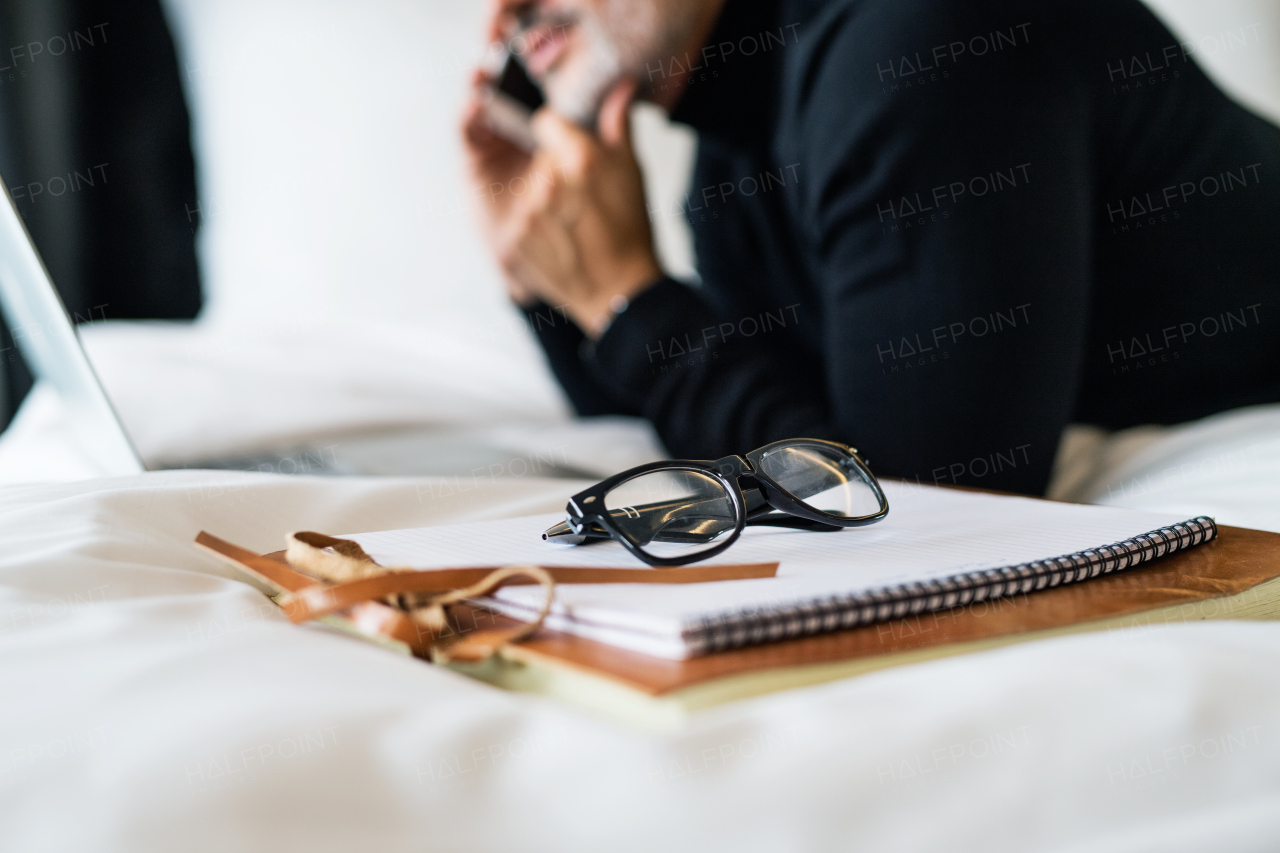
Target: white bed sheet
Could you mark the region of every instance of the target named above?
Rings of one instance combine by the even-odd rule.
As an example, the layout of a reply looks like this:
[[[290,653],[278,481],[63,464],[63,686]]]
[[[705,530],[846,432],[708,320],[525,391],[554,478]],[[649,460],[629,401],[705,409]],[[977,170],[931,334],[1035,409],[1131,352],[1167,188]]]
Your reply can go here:
[[[556,509],[575,483],[511,478],[439,499],[432,480],[327,479],[168,471],[124,479],[0,488],[0,850],[219,850],[755,850],[946,849],[1090,851],[1273,850],[1280,819],[1280,626],[1234,622],[1155,627],[1062,639],[914,666],[732,704],[696,714],[678,732],[643,734],[536,697],[511,694],[323,630],[290,626],[263,598],[189,545],[200,527],[255,549],[274,549],[290,529],[355,530],[474,520]]]
[[[1280,403],[1237,409],[1176,426],[1143,426],[1111,433],[1093,427],[1071,426],[1064,434],[1048,495],[1056,499],[1179,514],[1197,507],[1211,507],[1214,519],[1223,524],[1280,532]]]

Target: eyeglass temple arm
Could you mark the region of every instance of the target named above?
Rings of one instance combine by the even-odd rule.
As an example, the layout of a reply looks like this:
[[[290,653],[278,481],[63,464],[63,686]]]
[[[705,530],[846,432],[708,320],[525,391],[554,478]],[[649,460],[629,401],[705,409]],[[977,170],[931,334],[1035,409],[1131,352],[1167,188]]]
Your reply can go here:
[[[748,515],[745,522],[746,526],[767,526],[794,529],[810,530],[818,532],[832,532],[845,529],[839,526],[822,522],[773,512],[772,508],[766,508],[753,515]]]

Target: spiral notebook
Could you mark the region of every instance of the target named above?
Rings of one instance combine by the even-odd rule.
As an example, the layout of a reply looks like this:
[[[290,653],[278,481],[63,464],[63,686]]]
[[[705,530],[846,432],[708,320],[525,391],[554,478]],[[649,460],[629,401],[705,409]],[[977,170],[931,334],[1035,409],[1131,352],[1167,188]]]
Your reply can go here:
[[[646,655],[679,660],[735,647],[841,629],[1008,596],[1026,594],[1125,570],[1213,539],[1218,532],[1211,518],[1049,502],[1043,500],[885,482],[891,508],[888,518],[876,525],[836,533],[750,528],[729,551],[708,563],[779,562],[777,577],[690,585],[632,584],[561,586],[547,627]],[[427,569],[460,565],[523,563],[641,568],[641,563],[613,542],[577,547],[545,543],[540,533],[563,516],[540,515],[499,521],[350,535],[379,563]],[[516,618],[529,618],[542,603],[535,587],[508,587],[477,603]]]

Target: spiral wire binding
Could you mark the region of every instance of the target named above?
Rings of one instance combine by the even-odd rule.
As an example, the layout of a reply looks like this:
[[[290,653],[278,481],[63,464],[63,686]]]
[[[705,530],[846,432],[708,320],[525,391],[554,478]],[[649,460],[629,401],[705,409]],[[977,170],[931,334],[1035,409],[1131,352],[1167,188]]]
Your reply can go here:
[[[1056,558],[970,573],[921,583],[913,583],[857,594],[829,596],[745,613],[738,611],[704,617],[682,634],[692,654],[699,655],[752,644],[843,629],[935,611],[940,611],[1061,586],[1128,569],[1216,538],[1218,529],[1213,519],[1203,516],[1115,543]]]

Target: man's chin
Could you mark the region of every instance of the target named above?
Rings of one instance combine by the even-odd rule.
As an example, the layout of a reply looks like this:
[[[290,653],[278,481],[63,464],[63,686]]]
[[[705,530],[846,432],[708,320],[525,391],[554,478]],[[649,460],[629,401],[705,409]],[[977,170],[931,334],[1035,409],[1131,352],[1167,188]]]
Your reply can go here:
[[[583,127],[594,130],[598,113],[605,95],[616,80],[580,73],[580,69],[565,69],[566,73],[549,75],[545,88],[547,99],[553,110]]]
[[[584,17],[577,25],[569,48],[561,54],[545,76],[544,87],[549,103],[555,111],[585,128],[595,129],[597,115],[605,95],[620,77],[622,64],[617,46],[612,43],[608,33],[600,23],[589,17]]]

